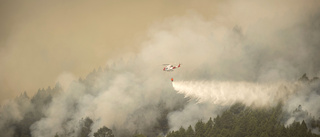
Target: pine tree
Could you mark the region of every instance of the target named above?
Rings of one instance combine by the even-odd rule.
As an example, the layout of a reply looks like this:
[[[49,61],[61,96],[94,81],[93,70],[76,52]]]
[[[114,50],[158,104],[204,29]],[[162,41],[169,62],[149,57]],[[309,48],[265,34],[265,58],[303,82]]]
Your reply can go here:
[[[181,126],[179,130],[179,132],[178,136],[181,137],[185,137],[186,135],[186,130]]]
[[[192,126],[190,125],[187,130],[186,133],[186,137],[194,137],[195,136],[194,131],[192,128]]]
[[[205,128],[205,124],[201,121],[198,121],[195,126],[195,137],[204,137]]]
[[[209,136],[213,127],[213,122],[211,116],[210,118],[206,124],[205,125],[205,131],[204,135],[207,136]]]

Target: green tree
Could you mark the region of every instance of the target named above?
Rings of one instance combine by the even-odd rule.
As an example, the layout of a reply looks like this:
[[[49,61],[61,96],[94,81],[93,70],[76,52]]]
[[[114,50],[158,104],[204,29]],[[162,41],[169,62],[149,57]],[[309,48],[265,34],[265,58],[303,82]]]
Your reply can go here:
[[[108,128],[104,126],[102,128],[98,129],[98,131],[94,133],[94,137],[114,137],[114,136],[111,129]]]
[[[204,137],[205,128],[205,124],[201,121],[198,121],[195,126],[195,137]]]
[[[206,124],[205,125],[205,131],[204,135],[207,136],[209,136],[211,131],[213,127],[213,122],[211,116],[210,118]]]
[[[266,132],[262,132],[264,133],[261,133],[260,137],[269,137],[269,136]]]
[[[194,135],[194,130],[193,130],[191,125],[190,125],[187,130],[186,133],[186,137],[194,137],[195,133]]]
[[[133,137],[147,137],[145,135],[141,134],[134,134]]]
[[[79,136],[81,137],[85,137],[89,136],[90,131],[91,133],[91,128],[90,128],[93,123],[93,121],[88,117],[86,117],[83,121],[83,118],[80,122],[81,124],[81,128],[80,135]]]
[[[186,135],[186,130],[181,126],[179,130],[179,132],[178,136],[181,137],[185,137]]]

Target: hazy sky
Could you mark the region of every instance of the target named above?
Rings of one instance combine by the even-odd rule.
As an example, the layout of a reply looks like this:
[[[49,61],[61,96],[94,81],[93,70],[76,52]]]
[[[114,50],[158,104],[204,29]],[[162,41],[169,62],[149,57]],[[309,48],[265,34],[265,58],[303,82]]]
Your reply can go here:
[[[181,16],[189,12],[195,12],[208,19],[214,16],[218,1],[203,0],[203,1],[168,0],[148,1],[150,0],[130,1],[103,0],[99,1],[79,1],[73,0],[67,1],[61,0],[49,1],[35,0],[31,1],[15,0],[12,1],[0,0],[0,67],[0,102],[12,98],[25,90],[29,95],[33,95],[39,88],[46,88],[54,85],[60,75],[66,72],[71,73],[77,78],[84,77],[95,68],[104,67],[108,59],[121,56],[127,53],[134,53],[139,51],[140,42],[146,39],[147,31],[150,26],[171,17]]]

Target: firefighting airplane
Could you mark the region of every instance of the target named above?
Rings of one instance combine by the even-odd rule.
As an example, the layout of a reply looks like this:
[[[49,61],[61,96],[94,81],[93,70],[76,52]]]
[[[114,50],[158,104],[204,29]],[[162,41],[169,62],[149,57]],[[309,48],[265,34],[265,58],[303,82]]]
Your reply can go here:
[[[174,71],[174,69],[179,68],[181,64],[180,65],[180,62],[178,66],[174,66],[170,64],[162,64],[167,66],[163,68],[163,71],[168,71],[166,72]]]

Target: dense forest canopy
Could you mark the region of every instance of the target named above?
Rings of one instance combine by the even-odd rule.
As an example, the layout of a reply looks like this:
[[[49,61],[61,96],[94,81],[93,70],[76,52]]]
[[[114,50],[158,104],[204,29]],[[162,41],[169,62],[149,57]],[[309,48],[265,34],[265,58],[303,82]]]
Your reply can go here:
[[[253,109],[249,107],[245,107],[243,104],[239,103],[235,104],[221,114],[214,118],[210,118],[207,122],[201,120],[194,125],[190,126],[186,129],[182,127],[176,131],[172,131],[168,133],[167,137],[205,137],[210,136],[225,137],[229,136],[240,137],[258,137],[256,136],[265,137],[285,137],[320,136],[310,132],[312,130],[307,127],[315,128],[319,129],[320,125],[320,120],[315,120],[314,117],[310,119],[307,119],[309,124],[306,124],[305,119],[301,122],[296,121],[289,125],[285,126],[281,121],[285,116],[282,110],[282,105],[278,103],[278,106],[271,108]],[[301,113],[301,110],[298,110],[293,113]]]

